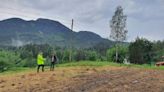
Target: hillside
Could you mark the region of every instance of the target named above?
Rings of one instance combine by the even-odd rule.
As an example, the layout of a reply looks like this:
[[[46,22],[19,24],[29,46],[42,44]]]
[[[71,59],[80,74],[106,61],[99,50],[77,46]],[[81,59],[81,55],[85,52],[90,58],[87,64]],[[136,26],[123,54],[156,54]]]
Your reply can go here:
[[[70,45],[71,41],[71,36],[73,39],[72,43],[74,44],[74,47],[80,48],[78,47],[84,48],[91,47],[99,43],[100,43],[113,44],[113,42],[103,38],[96,34],[92,32],[84,31],[77,32],[73,32],[68,28],[62,24],[60,22],[48,19],[44,19],[40,18],[36,20],[31,20],[27,21],[19,18],[12,18],[8,19],[0,21],[0,45],[7,46],[19,46],[31,43],[40,44],[44,44],[46,43],[52,45],[66,47]]]

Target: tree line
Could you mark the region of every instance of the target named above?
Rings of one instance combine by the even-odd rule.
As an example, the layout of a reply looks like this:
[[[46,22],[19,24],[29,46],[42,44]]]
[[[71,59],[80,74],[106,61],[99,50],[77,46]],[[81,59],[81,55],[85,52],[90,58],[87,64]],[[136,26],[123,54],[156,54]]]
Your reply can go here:
[[[105,46],[103,47],[98,45],[98,44],[92,48],[75,49],[75,47],[72,51],[72,58],[74,62],[87,61],[87,60],[92,61],[106,61],[110,62],[123,63],[124,59],[127,58],[127,59],[130,63],[137,64],[150,64],[160,61],[162,55],[163,57],[164,53],[164,41],[156,41],[152,42],[146,39],[142,38],[137,38],[134,42],[123,44],[118,45],[118,59],[116,62],[115,57],[115,53],[116,49],[114,44],[112,47],[107,48],[107,46]],[[0,51],[0,71],[3,71],[8,69],[12,67],[35,67],[36,65],[36,58],[39,51],[43,51],[43,55],[46,59],[46,65],[49,65],[51,54],[55,52],[58,59],[57,63],[65,63],[70,62],[69,59],[69,49],[67,48],[53,47],[47,44],[40,45],[34,44],[31,44],[20,47],[11,47],[1,48]]]

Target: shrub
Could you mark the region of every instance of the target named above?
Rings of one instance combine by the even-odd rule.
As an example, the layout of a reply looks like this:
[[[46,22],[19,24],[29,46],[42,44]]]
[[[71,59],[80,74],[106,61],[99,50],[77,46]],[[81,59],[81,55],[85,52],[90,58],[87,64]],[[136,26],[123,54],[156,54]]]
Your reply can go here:
[[[2,72],[8,69],[9,68],[9,64],[7,62],[0,60],[0,72]]]
[[[128,55],[128,47],[124,46],[119,46],[118,49],[118,62],[116,63],[123,63],[124,57],[125,59]],[[107,59],[108,61],[112,61],[116,62],[115,57],[116,49],[117,48],[113,47],[107,50]]]

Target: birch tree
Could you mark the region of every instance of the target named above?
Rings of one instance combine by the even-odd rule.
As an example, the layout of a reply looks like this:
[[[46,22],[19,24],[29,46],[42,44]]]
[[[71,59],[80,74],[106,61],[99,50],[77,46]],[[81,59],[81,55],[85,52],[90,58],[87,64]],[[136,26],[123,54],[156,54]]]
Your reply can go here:
[[[118,43],[120,42],[124,42],[122,41],[126,40],[128,30],[127,32],[126,27],[126,21],[127,17],[125,14],[124,16],[123,9],[121,6],[118,6],[116,9],[116,10],[110,22],[111,31],[110,36],[110,38],[114,40],[115,42],[116,40],[116,55],[115,58],[117,63],[118,59]]]

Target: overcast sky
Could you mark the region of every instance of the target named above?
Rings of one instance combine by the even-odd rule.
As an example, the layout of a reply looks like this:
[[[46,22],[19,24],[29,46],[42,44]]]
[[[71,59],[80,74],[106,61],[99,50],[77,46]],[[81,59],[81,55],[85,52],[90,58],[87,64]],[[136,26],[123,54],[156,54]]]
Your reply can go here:
[[[59,21],[68,27],[70,27],[72,17],[74,20],[74,31],[91,31],[96,33],[105,38],[109,38],[110,31],[109,22],[114,14],[115,10],[118,5],[122,6],[124,10],[124,14],[127,15],[127,22],[128,36],[127,40],[130,41],[134,41],[134,40],[137,36],[146,38],[152,40],[164,40],[164,0],[0,0],[0,20],[1,20],[13,17],[17,17],[22,18],[26,20],[34,20],[38,18],[47,18]]]

